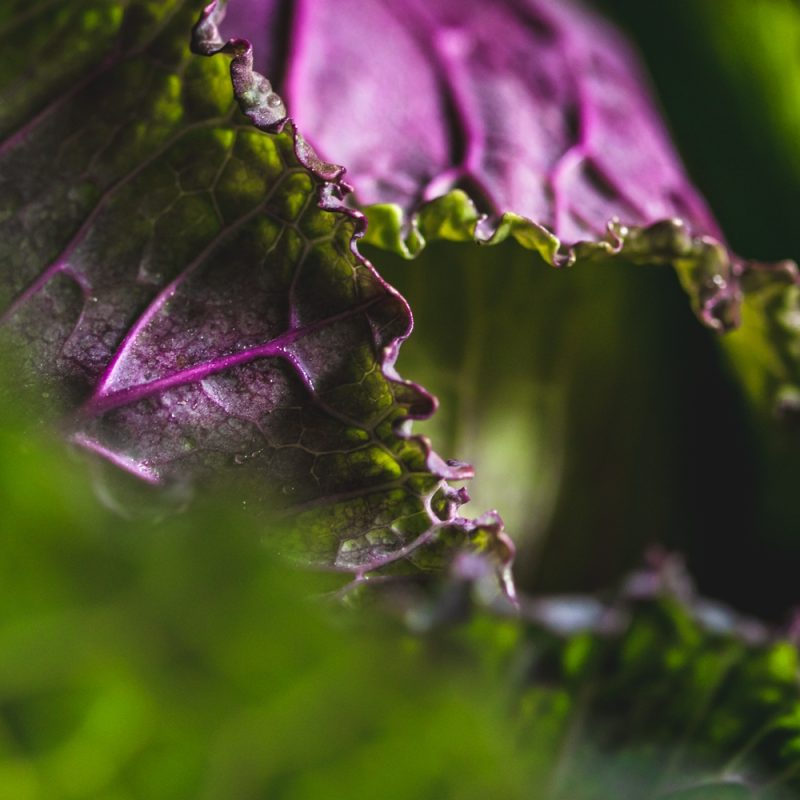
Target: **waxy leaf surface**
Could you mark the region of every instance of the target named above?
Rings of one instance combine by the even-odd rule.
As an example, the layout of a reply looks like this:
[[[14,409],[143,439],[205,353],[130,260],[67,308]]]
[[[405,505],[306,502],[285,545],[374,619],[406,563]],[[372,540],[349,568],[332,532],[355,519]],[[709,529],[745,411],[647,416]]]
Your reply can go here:
[[[495,555],[504,566],[512,553],[496,515],[473,524],[456,513],[467,494],[448,487],[445,479],[470,477],[470,469],[441,461],[424,439],[409,435],[408,422],[431,415],[435,401],[420,387],[401,380],[392,367],[411,322],[407,304],[354,249],[354,239],[362,233],[364,219],[341,206],[340,168],[320,162],[290,123],[269,134],[255,129],[236,109],[226,56],[208,58],[189,52],[190,34],[203,9],[197,2],[64,3],[29,9],[18,3],[1,27],[6,64],[0,76],[2,98],[0,169],[3,328],[34,373],[54,385],[72,442],[153,484],[185,484],[199,479],[234,483],[244,496],[255,493],[296,522],[294,547],[304,558],[360,575],[381,568],[440,568],[462,544]],[[265,110],[278,103],[268,91],[261,99]],[[47,70],[28,72],[45,59],[51,60]],[[194,45],[204,52],[200,27]],[[17,103],[19,86],[29,87]]]

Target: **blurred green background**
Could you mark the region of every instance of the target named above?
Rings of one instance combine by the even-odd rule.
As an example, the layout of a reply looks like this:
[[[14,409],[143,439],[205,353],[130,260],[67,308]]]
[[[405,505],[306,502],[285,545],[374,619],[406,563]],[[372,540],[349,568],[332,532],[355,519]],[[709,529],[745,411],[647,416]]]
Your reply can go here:
[[[254,527],[252,515],[211,496],[161,522],[129,521],[102,507],[86,481],[85,464],[69,459],[4,407],[0,432],[0,495],[4,518],[0,549],[0,798],[10,800],[480,800],[487,798],[553,800],[789,800],[800,788],[800,726],[797,648],[789,641],[761,639],[722,609],[699,611],[670,593],[606,610],[586,597],[528,609],[529,623],[478,610],[470,618],[447,615],[464,603],[463,588],[445,581],[404,616],[368,602],[349,609],[329,595],[342,580],[293,568],[268,545],[280,540],[280,530]],[[438,616],[448,624],[419,631],[420,623]]]
[[[597,5],[606,10],[636,42],[649,69],[670,128],[690,174],[708,200],[734,250],[747,258],[800,260],[800,40],[800,7],[795,0],[689,0],[638,3],[633,0],[602,0]],[[780,422],[759,397],[747,398],[745,411],[726,386],[727,413],[736,429],[729,435],[715,435],[697,455],[701,461],[720,451],[722,463],[738,455],[734,468],[704,470],[702,492],[714,499],[720,517],[686,542],[698,575],[707,592],[765,614],[779,616],[800,600],[796,575],[800,566],[800,505],[795,501],[800,480],[800,428],[796,414]],[[704,393],[708,384],[698,380],[696,394]]]

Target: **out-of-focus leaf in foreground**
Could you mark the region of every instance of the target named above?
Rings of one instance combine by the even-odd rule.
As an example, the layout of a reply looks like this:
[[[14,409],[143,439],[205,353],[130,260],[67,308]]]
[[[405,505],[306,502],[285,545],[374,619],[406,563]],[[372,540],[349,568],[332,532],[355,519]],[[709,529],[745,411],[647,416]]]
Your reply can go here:
[[[13,413],[4,408],[0,447],[0,488],[6,519],[0,553],[0,794],[20,800],[88,800],[95,797],[314,800],[321,798],[546,798],[550,800],[641,800],[671,797],[781,799],[796,796],[799,760],[797,652],[790,642],[774,639],[762,626],[691,596],[678,573],[653,568],[631,578],[618,601],[608,604],[584,597],[541,598],[523,605],[522,621],[481,613],[467,624],[412,638],[377,609],[329,613],[308,595],[325,591],[330,581],[295,572],[258,545],[247,515],[216,498],[157,527],[127,522],[98,506],[81,470],[76,470],[25,430],[12,427]]]
[[[271,134],[254,129],[236,108],[226,57],[206,58],[189,52],[190,33],[203,8],[197,2],[70,2],[30,7],[22,2],[4,6],[0,36],[3,58],[0,68],[0,251],[4,331],[37,378],[48,378],[74,443],[153,485],[206,480],[236,484],[239,494],[254,493],[296,520],[294,548],[306,559],[360,575],[373,569],[438,569],[462,546],[487,552],[505,569],[512,551],[495,514],[473,522],[457,516],[465,495],[444,481],[469,477],[470,468],[442,461],[424,439],[409,435],[410,421],[431,415],[435,402],[420,386],[401,380],[392,367],[411,323],[407,305],[354,249],[364,220],[341,206],[340,168],[317,160],[290,122]],[[281,111],[280,101],[263,81],[253,104],[263,112]],[[240,96],[245,90],[236,75],[246,54],[233,53],[234,85]]]
[[[0,440],[0,487],[4,518],[0,556],[0,797],[18,800],[56,800],[119,797],[153,800],[279,798],[484,798],[496,791],[503,797],[523,798],[524,762],[512,759],[500,775],[496,768],[515,747],[501,702],[504,692],[477,664],[453,657],[440,659],[385,620],[358,632],[341,613],[326,613],[318,595],[331,587],[330,581],[295,571],[260,545],[250,517],[219,496],[157,526],[127,523],[99,506],[83,474],[26,431],[10,428],[6,412]]]

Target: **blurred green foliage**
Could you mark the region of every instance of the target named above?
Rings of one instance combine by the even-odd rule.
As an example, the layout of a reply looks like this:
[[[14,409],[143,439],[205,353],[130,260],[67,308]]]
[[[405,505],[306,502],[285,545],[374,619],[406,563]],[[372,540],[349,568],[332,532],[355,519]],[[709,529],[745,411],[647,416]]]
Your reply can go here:
[[[97,502],[84,466],[18,422],[6,405],[0,435],[0,490],[4,521],[0,549],[0,794],[3,800],[230,798],[309,798],[550,798],[554,800],[638,800],[702,782],[687,798],[749,797],[758,785],[774,784],[757,797],[784,798],[784,785],[800,772],[796,648],[784,642],[748,644],[723,611],[702,617],[691,603],[665,597],[608,608],[600,618],[557,600],[548,619],[524,623],[482,611],[467,621],[414,636],[380,602],[349,611],[327,596],[342,582],[338,576],[313,574],[292,568],[269,545],[279,531],[255,529],[252,515],[217,498],[200,499],[191,511],[159,521],[126,520]],[[445,607],[461,589],[444,579],[427,594],[417,596],[414,614]],[[598,622],[621,613],[613,630]]]
[[[523,761],[507,757],[514,747],[501,700],[506,692],[478,662],[428,650],[387,619],[379,627],[363,619],[359,630],[325,607],[317,595],[333,587],[330,579],[293,570],[263,546],[246,513],[216,501],[202,502],[190,512],[157,523],[125,521],[100,506],[88,485],[84,463],[67,463],[59,447],[48,446],[10,424],[6,412],[0,443],[0,490],[4,519],[0,558],[0,797],[10,800],[73,798],[410,798],[524,797]]]

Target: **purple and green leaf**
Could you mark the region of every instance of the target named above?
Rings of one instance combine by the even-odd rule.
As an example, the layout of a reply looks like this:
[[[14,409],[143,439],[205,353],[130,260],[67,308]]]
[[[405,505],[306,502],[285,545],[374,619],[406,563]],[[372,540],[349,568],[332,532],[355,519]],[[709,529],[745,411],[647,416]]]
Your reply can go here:
[[[532,540],[553,524],[554,506],[589,507],[577,522],[588,540],[593,517],[629,544],[681,526],[680,482],[697,482],[673,453],[678,444],[665,421],[690,409],[692,427],[709,431],[729,424],[710,396],[693,400],[692,376],[678,368],[683,354],[646,364],[662,338],[687,339],[683,317],[664,320],[652,307],[664,296],[664,282],[634,297],[628,273],[618,274],[626,264],[672,264],[700,319],[716,331],[727,331],[746,385],[768,411],[789,407],[800,383],[796,354],[798,288],[796,267],[790,262],[767,265],[743,260],[731,251],[672,147],[631,48],[599,17],[574,3],[533,2],[460,5],[360,3],[356,12],[338,4],[273,4],[242,0],[213,6],[215,48],[230,38],[255,58],[255,67],[270,75],[289,113],[323,156],[347,165],[355,200],[369,218],[366,243],[406,256],[419,256],[428,241],[498,243],[511,236],[553,265],[575,265],[574,273],[543,278],[539,258],[507,249],[492,256],[442,248],[404,270],[376,251],[373,259],[410,300],[419,328],[400,356],[403,369],[433,389],[445,402],[429,429],[435,442],[479,467],[474,494],[481,504],[497,505],[518,540]],[[616,453],[627,437],[648,442],[643,451]],[[566,497],[561,472],[580,476]],[[619,555],[614,533],[603,533],[605,546]],[[594,398],[594,407],[582,407],[579,396]],[[562,537],[565,525],[563,510],[556,520]],[[577,549],[562,538],[561,552]],[[580,452],[570,442],[580,436]]]
[[[224,2],[212,4],[225,36],[251,41],[258,67],[277,77],[287,110],[322,155],[347,165],[357,201],[371,219],[366,241],[411,256],[429,240],[438,238],[496,243],[510,235],[557,265],[619,253],[638,263],[673,263],[702,320],[715,329],[737,326],[745,276],[761,266],[744,262],[728,251],[719,228],[682,167],[647,90],[640,66],[627,43],[600,16],[573,2],[540,1],[395,3],[390,2],[293,4],[290,10],[262,0],[237,0],[226,21]],[[781,264],[777,282],[798,283],[795,267]]]
[[[506,569],[512,551],[495,514],[470,522],[457,514],[467,494],[446,484],[470,476],[469,467],[443,462],[424,439],[408,434],[408,423],[432,414],[435,401],[417,385],[401,380],[393,368],[399,345],[411,327],[408,306],[354,249],[364,219],[341,205],[340,169],[317,160],[290,123],[272,135],[254,129],[236,110],[224,59],[204,59],[187,52],[187,35],[198,15],[196,3],[138,4],[80,10],[79,17],[107,15],[108,40],[86,38],[94,57],[85,77],[63,89],[55,72],[35,112],[5,118],[0,170],[6,207],[2,235],[6,334],[19,343],[33,372],[56,386],[70,441],[148,482],[162,484],[220,480],[236,483],[243,496],[255,493],[296,522],[293,547],[306,559],[360,575],[384,568],[439,569],[461,546],[484,551]],[[56,37],[76,5],[43,10],[39,25]],[[12,93],[14,75],[3,88]]]
[[[422,293],[440,292],[423,314],[462,314],[465,325],[445,325],[417,356],[434,377],[455,353],[464,359],[450,393],[463,401],[464,444],[514,441],[519,464],[494,454],[492,482],[514,485],[521,519],[547,516],[564,446],[558,427],[579,393],[593,402],[570,439],[590,448],[622,392],[640,400],[624,368],[610,375],[602,348],[620,349],[633,374],[652,354],[635,352],[644,303],[605,274],[608,260],[674,264],[702,320],[718,330],[737,325],[744,295],[743,337],[761,330],[771,393],[796,383],[796,274],[789,264],[767,269],[732,256],[676,158],[625,44],[597,18],[567,3],[407,4],[398,16],[393,3],[273,4],[234,0],[222,34],[222,3],[43,1],[0,8],[0,246],[4,341],[52,399],[67,438],[103,461],[157,486],[224,484],[286,516],[268,523],[301,559],[364,577],[446,572],[416,598],[411,618],[419,627],[449,616],[492,566],[506,578],[513,549],[494,513],[472,521],[458,515],[467,493],[449,484],[471,476],[471,468],[439,458],[409,426],[432,415],[436,401],[394,369],[412,320],[407,304],[357,251],[366,212],[368,241],[408,256],[433,239],[496,243],[510,236],[552,263],[581,269],[589,281],[551,292],[508,242],[491,265],[463,255],[462,273],[423,280]],[[69,756],[89,749],[108,774],[82,770],[79,780],[129,792],[131,775],[152,787],[168,753],[190,754],[172,775],[179,792],[208,778],[208,747],[222,747],[211,782],[228,794],[233,782],[313,796],[371,774],[380,790],[401,744],[414,746],[407,797],[442,792],[441,761],[419,758],[419,750],[469,761],[454,790],[528,797],[533,786],[546,797],[782,798],[797,788],[798,670],[796,643],[693,595],[667,563],[635,577],[615,601],[554,598],[524,603],[519,621],[481,615],[447,640],[470,666],[490,664],[494,681],[456,677],[417,648],[362,649],[351,636],[327,633],[277,591],[285,571],[253,557],[252,540],[210,535],[237,525],[223,514],[171,519],[183,532],[130,549],[130,536],[97,541],[87,517],[111,531],[118,518],[60,510],[71,484],[53,463],[32,456],[28,443],[2,465],[13,535],[5,537],[3,652],[13,654],[0,673],[3,741],[26,740],[6,771],[26,781],[21,765],[55,764],[70,779]],[[609,468],[566,499],[575,506],[594,489],[632,507],[628,484]],[[79,722],[43,744],[36,721],[53,700],[73,710]],[[591,507],[583,535],[601,540],[574,556],[597,560],[609,528]],[[298,745],[271,747],[272,761],[257,750],[276,730],[293,731]],[[348,165],[357,203],[348,195],[341,168],[318,159],[298,130],[326,157]],[[469,421],[488,410],[500,426],[473,437]],[[448,261],[466,251],[440,242],[426,251]],[[568,373],[568,398],[546,389],[559,370]],[[511,715],[497,715],[495,693],[507,705],[506,688],[515,689]],[[106,751],[90,738],[97,729],[116,744]],[[573,335],[551,347],[559,322]],[[478,737],[460,720],[472,708]],[[323,720],[335,718],[339,736],[329,736]],[[603,314],[582,316],[601,300]]]
[[[246,0],[212,4],[136,2],[11,4],[0,18],[4,57],[0,71],[0,181],[5,329],[34,373],[53,385],[71,440],[150,483],[235,482],[295,519],[297,549],[308,558],[359,574],[410,562],[436,568],[463,540],[507,566],[512,549],[493,513],[470,522],[457,513],[467,494],[446,483],[471,476],[471,468],[441,460],[408,426],[434,410],[432,396],[400,378],[393,367],[412,320],[407,306],[355,249],[367,215],[366,241],[411,256],[433,239],[497,243],[510,236],[554,265],[603,270],[606,260],[673,264],[701,320],[719,331],[740,325],[743,296],[746,310],[741,335],[760,341],[756,371],[782,403],[797,388],[797,273],[792,263],[764,266],[732,255],[672,148],[627,45],[603,21],[577,5],[536,0],[473,5],[364,3],[357,10],[338,4],[275,4]],[[298,130],[327,158],[347,165],[355,193],[348,198],[340,167],[319,159]],[[477,316],[486,308],[479,290],[467,314]],[[193,48],[211,59],[189,55],[186,47],[193,24]],[[528,474],[530,463],[497,472]]]

